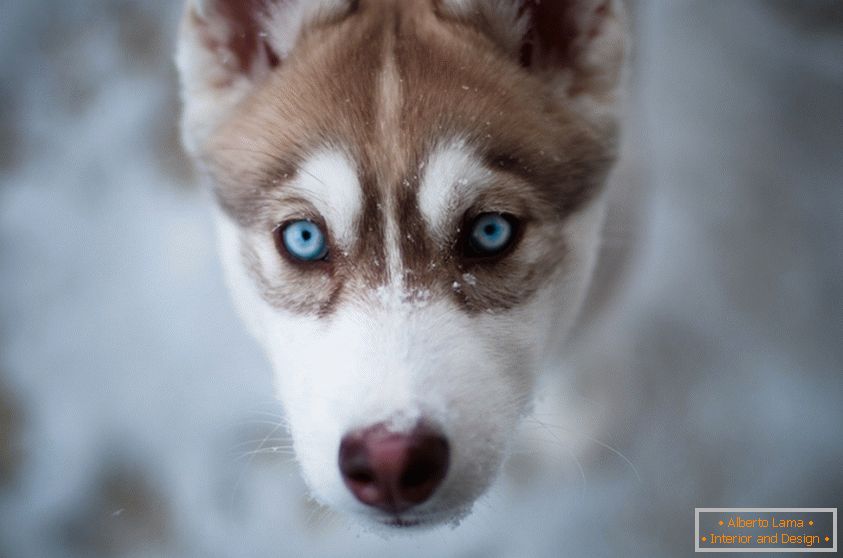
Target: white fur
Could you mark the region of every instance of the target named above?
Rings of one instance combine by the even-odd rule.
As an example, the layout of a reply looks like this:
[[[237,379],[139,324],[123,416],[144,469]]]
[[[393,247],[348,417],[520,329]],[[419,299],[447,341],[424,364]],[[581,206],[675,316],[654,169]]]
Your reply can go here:
[[[348,249],[354,235],[354,225],[362,205],[362,192],[355,164],[342,151],[335,149],[326,149],[311,156],[301,167],[295,180],[286,186],[289,191],[310,201],[326,220],[332,237],[341,249]]]
[[[242,257],[241,246],[245,243],[260,243],[261,239],[248,234],[244,231],[220,209],[216,208],[214,214],[217,227],[218,247],[227,285],[232,294],[232,298],[239,315],[252,335],[262,344],[266,344],[264,323],[266,322],[269,309],[254,284],[253,280],[246,271]],[[262,262],[268,258],[263,257],[268,248],[258,245],[257,249]]]
[[[464,204],[476,196],[476,192],[486,183],[491,175],[491,171],[484,166],[482,162],[466,145],[464,141],[455,140],[443,144],[432,152],[423,171],[418,196],[420,211],[439,240],[444,240],[450,233],[453,217],[460,214],[465,209]]]

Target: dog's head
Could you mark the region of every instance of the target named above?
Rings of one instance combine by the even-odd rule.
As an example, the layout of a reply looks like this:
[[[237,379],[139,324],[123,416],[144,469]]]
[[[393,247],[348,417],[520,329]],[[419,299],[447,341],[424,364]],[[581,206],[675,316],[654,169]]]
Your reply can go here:
[[[185,144],[213,185],[220,206],[219,223],[224,262],[239,309],[272,360],[299,461],[311,490],[322,502],[383,523],[401,525],[442,523],[462,515],[492,482],[520,416],[529,408],[533,380],[549,348],[561,342],[583,299],[597,249],[601,215],[600,191],[614,156],[616,93],[624,52],[621,6],[608,0],[190,0],[183,23],[178,58],[183,83]]]

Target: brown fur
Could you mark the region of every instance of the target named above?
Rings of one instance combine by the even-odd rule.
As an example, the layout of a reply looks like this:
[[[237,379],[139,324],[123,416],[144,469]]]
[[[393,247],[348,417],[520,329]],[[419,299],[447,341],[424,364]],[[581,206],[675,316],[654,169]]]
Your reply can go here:
[[[284,204],[302,204],[302,217],[316,211],[305,202],[291,199],[284,187],[311,153],[326,146],[341,149],[357,164],[363,192],[363,210],[357,221],[356,243],[347,256],[334,249],[327,264],[312,266],[285,264],[280,277],[267,276],[256,255],[244,247],[244,256],[267,301],[290,311],[326,315],[341,301],[388,281],[384,244],[388,219],[400,225],[400,250],[408,291],[451,296],[469,311],[503,310],[527,300],[564,260],[565,245],[561,230],[565,219],[586,204],[599,189],[614,155],[614,132],[601,133],[552,89],[548,80],[524,67],[480,27],[437,13],[431,1],[364,0],[343,18],[321,23],[305,30],[292,54],[234,111],[209,140],[203,155],[223,209],[251,234],[270,235],[277,225],[272,209]],[[471,211],[507,211],[520,216],[538,259],[519,247],[499,261],[473,262],[464,260],[455,249],[460,222],[454,223],[454,238],[443,245],[432,236],[417,206],[420,171],[434,147],[459,137],[485,160],[495,176]],[[462,278],[468,272],[474,279],[467,283]]]

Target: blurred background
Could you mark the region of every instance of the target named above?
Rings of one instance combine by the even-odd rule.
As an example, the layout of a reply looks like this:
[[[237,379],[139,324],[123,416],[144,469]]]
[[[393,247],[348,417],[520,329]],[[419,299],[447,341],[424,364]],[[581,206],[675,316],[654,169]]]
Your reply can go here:
[[[623,158],[614,177],[613,206],[591,320],[577,334],[556,384],[558,412],[529,419],[537,443],[516,452],[497,486],[461,526],[386,540],[310,503],[279,425],[282,410],[273,402],[269,367],[232,312],[216,258],[209,197],[199,185],[177,142],[178,98],[172,51],[181,6],[170,0],[4,0],[0,8],[0,557],[267,557],[271,556],[534,557],[585,556],[672,557],[692,555],[694,507],[835,507],[843,504],[843,7],[839,0],[641,0],[631,4],[635,36]]]

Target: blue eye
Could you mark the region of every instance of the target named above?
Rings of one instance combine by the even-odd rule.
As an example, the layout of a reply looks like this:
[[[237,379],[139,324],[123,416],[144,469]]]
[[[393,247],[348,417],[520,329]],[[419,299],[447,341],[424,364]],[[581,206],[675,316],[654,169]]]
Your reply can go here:
[[[286,251],[296,259],[305,262],[313,262],[325,259],[328,252],[325,236],[318,224],[308,220],[296,220],[282,227],[280,234],[280,238]]]
[[[494,256],[504,251],[511,243],[515,235],[515,220],[510,216],[497,213],[487,213],[479,215],[472,223],[469,240],[470,255],[479,256]]]

